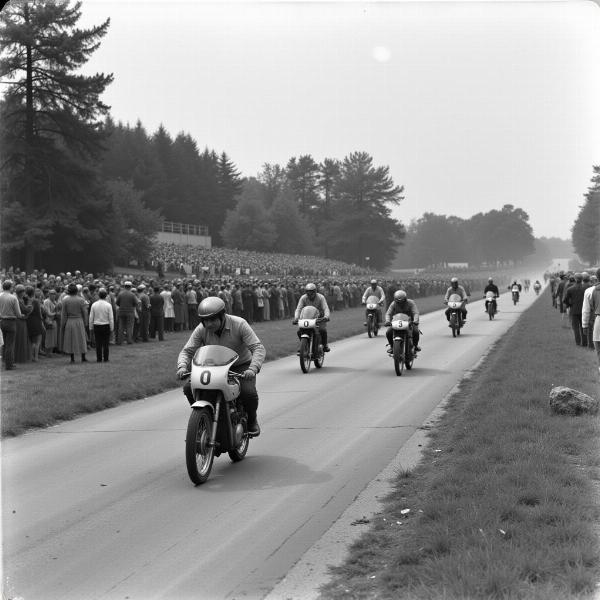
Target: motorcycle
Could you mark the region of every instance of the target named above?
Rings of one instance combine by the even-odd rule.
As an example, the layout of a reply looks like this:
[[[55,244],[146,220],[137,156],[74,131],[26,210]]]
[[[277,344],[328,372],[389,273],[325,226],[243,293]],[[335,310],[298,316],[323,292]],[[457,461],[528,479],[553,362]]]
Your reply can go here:
[[[541,285],[539,282],[535,282],[533,287],[537,297],[537,295],[539,295],[541,289]]]
[[[380,313],[379,306],[379,298],[376,296],[369,296],[366,301],[367,321],[367,329],[368,337],[370,338],[378,335],[378,331],[380,326],[380,321],[379,317]]]
[[[518,303],[519,299],[520,292],[519,289],[517,285],[513,285],[511,288],[513,304],[515,305]]]
[[[451,294],[447,302],[447,305],[450,310],[449,319],[449,325],[452,329],[452,333],[453,337],[459,336],[461,329],[464,325],[462,309],[464,302],[460,295],[456,294]]]
[[[319,317],[319,311],[316,307],[310,306],[305,306],[302,310],[299,318],[297,322],[300,333],[300,348],[299,352],[300,364],[303,373],[308,373],[313,361],[316,368],[322,368],[325,355],[319,330],[319,323],[326,319]]]
[[[489,320],[493,320],[495,315],[497,311],[496,296],[494,292],[488,291],[485,296],[485,301],[486,311],[489,317]]]
[[[408,370],[412,369],[415,356],[412,339],[412,321],[409,316],[403,313],[398,313],[392,316],[391,326],[393,331],[393,337],[392,354],[396,375],[401,377],[404,367]]]
[[[199,348],[193,357],[190,380],[194,401],[188,423],[185,446],[186,463],[188,474],[192,482],[197,485],[206,482],[212,469],[214,459],[226,451],[233,462],[238,462],[244,459],[252,436],[248,432],[248,421],[246,412],[239,398],[241,389],[240,381],[243,375],[230,369],[238,358],[238,353],[226,347],[217,345],[207,345]]]

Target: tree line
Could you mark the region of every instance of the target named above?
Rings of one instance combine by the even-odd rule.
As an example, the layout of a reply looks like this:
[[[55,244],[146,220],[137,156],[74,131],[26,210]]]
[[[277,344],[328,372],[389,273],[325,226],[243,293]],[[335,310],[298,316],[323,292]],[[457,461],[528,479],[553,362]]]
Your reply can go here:
[[[78,71],[99,46],[110,25],[110,19],[90,29],[80,29],[81,3],[68,0],[30,0],[8,4],[0,14],[0,76],[7,89],[0,103],[0,153],[2,208],[2,265],[55,269],[71,263],[90,271],[103,271],[134,258],[141,262],[148,256],[161,219],[207,226],[215,246],[322,256],[381,270],[390,265],[403,243],[415,264],[432,265],[448,262],[518,261],[533,251],[533,237],[526,212],[509,204],[500,210],[477,214],[467,220],[428,213],[407,228],[392,216],[392,209],[403,201],[404,186],[395,184],[387,166],[376,166],[368,152],[355,151],[342,158],[327,158],[318,163],[310,154],[290,158],[285,165],[265,164],[255,177],[242,177],[228,153],[199,148],[197,142],[183,131],[173,138],[162,125],[151,135],[139,121],[133,126],[115,122],[101,96],[114,79],[112,74],[79,75]]]

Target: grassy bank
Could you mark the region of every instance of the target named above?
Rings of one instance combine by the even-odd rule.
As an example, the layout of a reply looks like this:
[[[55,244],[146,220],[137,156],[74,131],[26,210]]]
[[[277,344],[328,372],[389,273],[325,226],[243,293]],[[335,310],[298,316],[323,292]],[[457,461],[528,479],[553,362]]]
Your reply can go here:
[[[131,345],[110,346],[110,363],[95,363],[95,349],[87,353],[88,362],[71,364],[69,357],[56,355],[51,358],[42,358],[36,363],[19,364],[14,371],[4,371],[0,382],[2,430],[2,436],[15,436],[32,427],[44,427],[88,413],[111,407],[123,402],[142,398],[181,386],[175,378],[176,359],[190,332],[167,333],[163,342],[153,341]],[[254,329],[267,348],[267,361],[295,353],[297,349],[296,327],[287,319],[253,324]],[[364,309],[359,307],[333,313],[328,328],[330,342],[364,332]],[[419,299],[419,308],[423,313],[442,308],[440,298],[436,296]]]
[[[474,377],[462,383],[432,435],[421,464],[412,471],[399,473],[392,492],[369,530],[353,546],[348,560],[334,571],[334,580],[322,589],[322,598],[328,600],[349,598],[430,600],[501,599],[553,600],[591,597],[600,578],[600,554],[597,525],[600,520],[600,416],[556,417],[549,412],[549,391],[553,385],[565,385],[598,397],[596,353],[574,346],[572,332],[552,308],[547,293],[521,317],[517,325],[499,342]]]

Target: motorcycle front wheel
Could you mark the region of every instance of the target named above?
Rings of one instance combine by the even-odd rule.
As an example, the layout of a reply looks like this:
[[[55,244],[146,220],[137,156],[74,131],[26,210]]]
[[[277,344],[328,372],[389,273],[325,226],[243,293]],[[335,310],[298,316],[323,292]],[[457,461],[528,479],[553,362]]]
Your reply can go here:
[[[367,333],[369,338],[373,337],[374,333],[373,319],[371,315],[370,314],[367,320]]]
[[[208,478],[212,468],[214,457],[214,447],[211,443],[212,419],[211,411],[206,407],[193,409],[189,419],[186,438],[186,463],[188,474],[192,482],[197,485],[204,483]]]
[[[487,313],[488,311],[489,320],[493,320],[495,311],[494,310],[493,304],[490,302],[491,303],[488,303]]]
[[[457,328],[458,330],[457,323],[457,318],[455,313],[450,314],[450,324],[452,331],[453,338],[457,336]]]
[[[395,371],[397,376],[401,376],[404,368],[404,340],[393,340],[393,355],[394,365]]]
[[[302,337],[300,344],[300,365],[303,373],[308,373],[310,369],[311,364],[310,349],[310,341],[307,337]]]

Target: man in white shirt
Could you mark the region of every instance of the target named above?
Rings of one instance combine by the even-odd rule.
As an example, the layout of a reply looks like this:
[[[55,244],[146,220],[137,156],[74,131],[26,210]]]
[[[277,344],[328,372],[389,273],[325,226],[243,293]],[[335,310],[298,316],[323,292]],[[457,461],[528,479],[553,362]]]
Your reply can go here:
[[[101,288],[98,293],[99,298],[91,304],[89,314],[89,325],[90,331],[93,331],[96,345],[97,362],[109,362],[109,342],[111,333],[114,329],[114,320],[112,304],[106,300],[107,294],[106,289]]]

